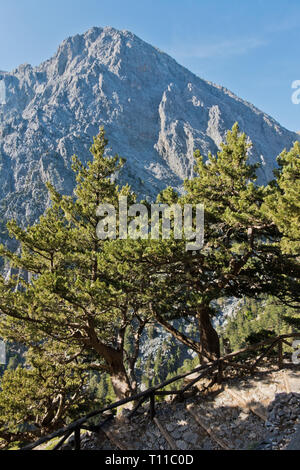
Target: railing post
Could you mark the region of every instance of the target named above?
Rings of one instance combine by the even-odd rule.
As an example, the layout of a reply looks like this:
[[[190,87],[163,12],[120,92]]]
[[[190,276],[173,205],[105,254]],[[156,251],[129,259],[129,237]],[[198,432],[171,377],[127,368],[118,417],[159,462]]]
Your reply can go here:
[[[81,450],[81,440],[80,431],[80,427],[76,427],[74,433],[74,437],[75,443],[74,450],[79,451]]]
[[[222,360],[219,360],[218,366],[217,381],[218,384],[222,384],[223,378],[223,373],[224,365]]]
[[[278,364],[279,368],[282,368],[283,364],[283,342],[281,339],[278,343]]]
[[[153,391],[150,395],[150,419],[153,420],[155,416],[155,394]]]

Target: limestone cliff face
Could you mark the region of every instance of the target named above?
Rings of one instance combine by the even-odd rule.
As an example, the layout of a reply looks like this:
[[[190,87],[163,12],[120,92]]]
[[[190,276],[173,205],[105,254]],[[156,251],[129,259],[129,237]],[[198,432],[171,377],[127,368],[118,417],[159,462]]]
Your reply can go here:
[[[47,199],[43,183],[50,179],[62,193],[71,193],[74,183],[70,165],[71,156],[75,153],[84,161],[90,158],[89,149],[93,135],[97,134],[100,124],[105,126],[111,149],[127,159],[127,164],[119,178],[130,182],[134,189],[142,195],[151,197],[168,184],[179,188],[183,179],[192,175],[193,167],[193,151],[198,148],[205,156],[209,151],[216,152],[227,130],[237,121],[253,142],[251,160],[263,163],[258,178],[264,183],[271,179],[276,157],[284,147],[290,147],[299,136],[283,128],[270,117],[225,89],[198,78],[166,54],[151,46],[129,32],[116,30],[112,28],[93,28],[84,34],[69,38],[62,43],[54,57],[36,67],[22,65],[12,72],[1,72],[1,79],[5,84],[5,104],[0,104],[0,217],[15,217],[25,223],[32,222],[43,212]]]

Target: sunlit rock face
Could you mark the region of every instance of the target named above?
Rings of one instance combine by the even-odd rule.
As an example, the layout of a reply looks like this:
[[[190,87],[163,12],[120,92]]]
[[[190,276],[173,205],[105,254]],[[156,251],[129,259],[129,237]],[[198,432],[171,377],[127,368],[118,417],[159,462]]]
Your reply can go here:
[[[75,152],[83,162],[90,158],[89,149],[93,137],[98,131],[100,124],[105,127],[112,152],[120,154],[128,160],[119,177],[121,182],[127,180],[140,195],[152,197],[168,184],[180,189],[183,179],[192,175],[194,162],[193,153],[196,148],[204,155],[218,150],[227,130],[237,121],[253,142],[250,159],[263,165],[258,172],[260,182],[265,183],[271,179],[277,156],[285,147],[289,148],[299,136],[283,128],[273,119],[226,89],[203,80],[187,70],[166,54],[146,43],[131,33],[110,28],[93,28],[84,34],[69,38],[62,43],[55,56],[35,68],[25,64],[10,72],[0,72],[0,79],[5,85],[5,103],[0,104],[0,218],[14,217],[25,223],[32,223],[43,211],[48,201],[44,185],[47,180],[52,181],[59,191],[70,194],[74,186],[73,174],[70,169],[71,157]]]

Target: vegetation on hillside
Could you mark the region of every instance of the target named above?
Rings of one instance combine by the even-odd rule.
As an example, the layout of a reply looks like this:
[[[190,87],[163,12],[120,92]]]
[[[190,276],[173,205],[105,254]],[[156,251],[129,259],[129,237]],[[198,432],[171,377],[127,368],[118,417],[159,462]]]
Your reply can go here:
[[[120,196],[127,196],[128,205],[136,203],[136,196],[127,185],[121,188],[115,182],[115,176],[125,162],[117,156],[107,156],[107,142],[103,128],[91,146],[92,159],[86,167],[74,156],[73,165],[77,184],[72,197],[60,195],[52,185],[48,184],[52,205],[35,224],[24,229],[11,220],[7,226],[11,237],[19,243],[16,253],[1,245],[0,256],[11,269],[9,277],[0,277],[0,335],[14,347],[21,348],[23,362],[15,361],[2,374],[0,396],[0,438],[4,443],[35,438],[57,428],[106,400],[130,396],[141,386],[147,387],[191,366],[219,357],[224,340],[229,340],[231,348],[235,349],[251,341],[251,335],[274,334],[299,328],[299,225],[300,219],[299,162],[300,144],[281,154],[275,180],[265,188],[256,183],[256,166],[248,162],[249,142],[235,123],[217,155],[209,154],[207,160],[196,151],[195,176],[184,183],[185,193],[181,196],[169,187],[157,197],[157,203],[179,205],[203,203],[205,207],[205,238],[203,248],[197,251],[186,251],[187,233],[180,241],[172,231],[169,239],[160,240],[147,238],[136,221],[134,228],[136,237],[127,239],[118,238],[122,221],[117,220],[115,238],[102,240],[96,235],[99,222],[105,225],[104,214],[97,211],[101,202],[117,208]],[[220,331],[215,328],[214,319],[223,300],[232,297],[246,299],[244,304]],[[156,351],[155,357],[141,357],[141,344],[152,340],[158,326],[169,334]],[[171,224],[174,229],[175,214]]]

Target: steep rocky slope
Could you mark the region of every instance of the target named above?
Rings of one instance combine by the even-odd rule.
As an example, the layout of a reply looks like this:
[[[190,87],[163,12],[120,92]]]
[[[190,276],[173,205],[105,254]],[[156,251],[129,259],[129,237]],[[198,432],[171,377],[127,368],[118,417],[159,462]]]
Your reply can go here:
[[[117,418],[107,425],[99,435],[90,433],[83,436],[83,449],[121,450],[168,450],[172,449],[185,450],[282,450],[288,445],[300,423],[299,419],[300,405],[300,375],[299,366],[286,365],[282,371],[275,366],[267,363],[252,377],[237,378],[227,381],[217,395],[211,394],[206,397],[200,394],[183,402],[163,403],[157,405],[157,421],[151,422],[148,415],[148,408],[144,407],[137,416],[128,421],[124,415]],[[64,449],[72,447],[72,437]]]
[[[127,165],[119,179],[129,181],[141,195],[152,196],[168,184],[179,187],[183,178],[191,176],[193,169],[193,151],[198,147],[205,156],[210,150],[216,152],[227,130],[237,121],[254,143],[250,158],[263,164],[258,176],[263,183],[271,179],[276,157],[284,147],[290,147],[299,136],[283,128],[270,117],[222,87],[206,82],[187,70],[166,54],[146,43],[131,33],[110,28],[92,28],[84,34],[68,38],[62,43],[53,57],[35,68],[25,63],[12,72],[1,72],[1,80],[5,85],[5,103],[0,104],[0,217],[16,217],[26,224],[35,220],[44,209],[47,199],[44,187],[45,180],[51,180],[60,192],[71,193],[74,183],[70,166],[71,155],[75,153],[85,162],[88,157],[92,136],[96,134],[100,124],[105,126],[112,150],[127,158]]]

